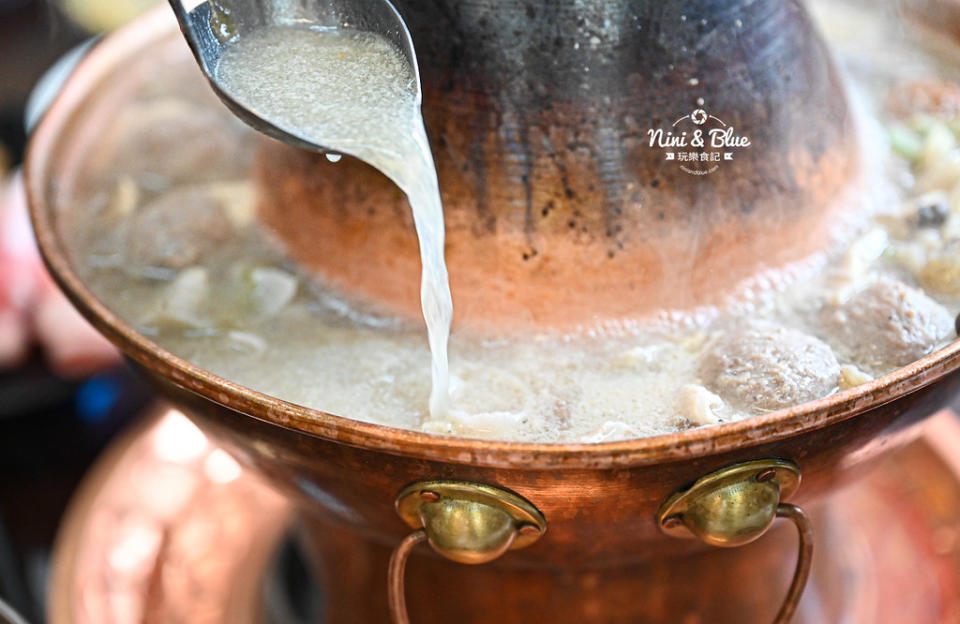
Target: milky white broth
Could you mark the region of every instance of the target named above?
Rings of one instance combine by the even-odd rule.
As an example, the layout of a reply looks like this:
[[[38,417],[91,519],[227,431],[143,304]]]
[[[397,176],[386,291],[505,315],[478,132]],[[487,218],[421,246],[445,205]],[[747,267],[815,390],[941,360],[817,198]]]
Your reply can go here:
[[[866,23],[863,16],[819,5],[827,36],[836,31],[838,60],[862,105],[865,142],[873,141],[870,190],[848,211],[859,218],[855,237],[784,276],[738,291],[731,306],[634,326],[615,335],[532,335],[510,338],[454,332],[450,338],[448,407],[438,408],[449,312],[449,293],[442,261],[442,222],[433,166],[409,81],[397,52],[364,34],[321,35],[300,29],[282,36],[298,53],[272,45],[270,32],[228,50],[220,78],[236,77],[233,95],[283,112],[283,118],[331,148],[362,157],[386,172],[410,197],[421,242],[423,296],[428,322],[435,326],[428,342],[422,324],[377,316],[355,306],[299,269],[255,218],[256,190],[250,178],[258,135],[238,121],[211,95],[186,51],[139,65],[141,88],[133,104],[125,103],[99,132],[91,133],[82,183],[68,191],[72,201],[61,217],[61,230],[79,275],[112,310],[166,349],[215,374],[285,400],[354,419],[429,432],[504,440],[548,442],[594,442],[646,436],[739,419],[834,392],[894,369],[954,339],[953,318],[960,306],[960,120],[917,113],[895,116],[885,111],[886,98],[904,81],[952,71],[884,33],[882,23],[869,25],[877,40],[851,39],[845,22]],[[310,78],[318,91],[291,89],[285,74]],[[244,67],[260,77],[259,87],[243,77]],[[376,94],[363,88],[378,83]]]

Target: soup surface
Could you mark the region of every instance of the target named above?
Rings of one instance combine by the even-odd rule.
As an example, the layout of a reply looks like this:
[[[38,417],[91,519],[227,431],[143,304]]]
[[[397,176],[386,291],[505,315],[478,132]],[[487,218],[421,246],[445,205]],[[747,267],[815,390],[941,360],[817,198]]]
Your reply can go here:
[[[225,378],[285,400],[354,419],[442,434],[537,442],[597,442],[645,436],[735,420],[825,396],[910,363],[955,338],[954,317],[960,307],[960,88],[947,80],[955,71],[904,42],[902,33],[856,12],[823,5],[818,13],[860,108],[865,142],[877,156],[856,239],[807,262],[807,270],[744,292],[728,307],[641,326],[628,335],[532,335],[516,338],[454,332],[450,339],[449,405],[443,410],[430,410],[431,356],[423,326],[376,315],[355,306],[297,268],[256,218],[257,190],[250,177],[260,138],[223,108],[204,83],[184,46],[139,67],[137,95],[101,120],[100,131],[88,136],[81,177],[64,191],[72,198],[59,223],[77,272],[112,310],[171,352]],[[404,173],[387,173],[413,197]]]

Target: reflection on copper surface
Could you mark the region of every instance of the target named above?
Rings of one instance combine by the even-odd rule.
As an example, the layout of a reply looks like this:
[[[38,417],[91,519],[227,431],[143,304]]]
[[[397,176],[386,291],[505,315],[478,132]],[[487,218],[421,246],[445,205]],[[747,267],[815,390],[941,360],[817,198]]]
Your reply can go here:
[[[158,409],[143,427],[114,444],[88,476],[62,526],[54,564],[50,616],[51,624],[263,624],[261,605],[263,575],[291,518],[289,504],[207,439],[177,411]],[[950,413],[931,419],[928,431],[919,441],[886,458],[877,471],[842,491],[823,509],[811,583],[804,596],[797,623],[847,622],[881,624],[960,622],[960,453],[960,425]],[[330,559],[332,568],[344,573],[338,598],[349,604],[371,599],[370,588],[385,583],[384,571],[370,570],[369,550],[335,547],[331,551],[351,557],[353,565],[342,568],[343,559]],[[611,576],[588,577],[591,596],[610,592]],[[536,580],[523,570],[521,581],[536,589]],[[630,577],[619,588],[637,589]],[[471,576],[484,572],[469,565]],[[429,619],[421,608],[418,619]],[[362,571],[350,577],[349,568]]]
[[[157,412],[145,432],[119,443],[104,457],[76,498],[62,528],[56,556],[50,615],[52,624],[204,623],[236,623],[256,621],[260,577],[277,541],[288,524],[289,504],[215,445],[181,413],[166,408]]]

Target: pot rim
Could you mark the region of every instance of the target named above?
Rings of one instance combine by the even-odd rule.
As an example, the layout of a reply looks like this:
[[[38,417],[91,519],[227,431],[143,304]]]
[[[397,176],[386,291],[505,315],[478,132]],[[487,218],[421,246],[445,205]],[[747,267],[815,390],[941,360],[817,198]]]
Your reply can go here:
[[[416,458],[487,467],[522,467],[526,469],[591,469],[651,465],[692,459],[771,442],[814,430],[857,416],[932,383],[960,367],[960,339],[908,365],[856,387],[814,401],[733,422],[644,438],[589,444],[502,442],[429,434],[350,419],[284,401],[221,378],[170,353],[127,324],[91,293],[72,269],[55,231],[52,206],[48,204],[51,159],[78,108],[87,101],[91,88],[117,70],[124,59],[170,35],[176,23],[166,6],[158,6],[97,43],[80,63],[34,131],[29,144],[24,167],[24,178],[32,222],[40,251],[54,279],[81,313],[102,333],[135,362],[180,387],[237,412],[302,433],[361,448]]]

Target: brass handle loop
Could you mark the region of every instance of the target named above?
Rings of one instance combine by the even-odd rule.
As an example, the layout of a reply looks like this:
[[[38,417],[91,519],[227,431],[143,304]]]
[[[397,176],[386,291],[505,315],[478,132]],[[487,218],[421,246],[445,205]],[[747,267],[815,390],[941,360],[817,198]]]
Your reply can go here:
[[[405,577],[405,566],[410,553],[415,546],[427,539],[424,529],[419,529],[406,537],[395,549],[390,557],[388,571],[388,603],[392,624],[410,624],[406,606],[404,581]]]
[[[807,582],[811,571],[813,543],[813,529],[805,513],[797,506],[786,504],[779,504],[776,516],[792,520],[798,530],[799,540],[799,549],[797,562],[793,578],[786,597],[775,619],[773,624],[786,624],[790,621],[794,614]]]
[[[765,459],[740,463],[720,469],[701,478],[688,488],[675,493],[664,502],[657,514],[658,525],[665,534],[681,538],[696,538],[711,545],[723,547],[736,547],[752,542],[764,534],[777,517],[790,519],[797,527],[799,538],[799,553],[793,579],[783,603],[774,620],[774,624],[787,624],[794,614],[810,574],[813,545],[813,529],[806,515],[799,507],[781,502],[796,490],[800,482],[800,469],[792,462],[780,459]]]
[[[488,485],[457,481],[425,481],[411,484],[400,491],[395,502],[397,512],[406,523],[416,530],[405,538],[391,554],[388,573],[388,603],[392,624],[409,624],[405,598],[404,584],[406,561],[414,547],[425,540],[438,553],[451,560],[467,564],[482,564],[496,559],[508,550],[522,548],[535,542],[546,531],[546,522],[542,514],[527,500],[511,492]]]

